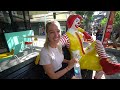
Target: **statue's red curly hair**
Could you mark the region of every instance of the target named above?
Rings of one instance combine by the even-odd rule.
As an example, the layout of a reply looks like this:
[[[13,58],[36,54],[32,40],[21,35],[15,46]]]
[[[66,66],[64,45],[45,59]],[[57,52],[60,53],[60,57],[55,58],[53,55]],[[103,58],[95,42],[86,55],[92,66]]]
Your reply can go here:
[[[67,27],[70,28],[71,28],[72,25],[75,19],[78,18],[79,18],[81,22],[83,19],[81,15],[70,15],[67,20]]]

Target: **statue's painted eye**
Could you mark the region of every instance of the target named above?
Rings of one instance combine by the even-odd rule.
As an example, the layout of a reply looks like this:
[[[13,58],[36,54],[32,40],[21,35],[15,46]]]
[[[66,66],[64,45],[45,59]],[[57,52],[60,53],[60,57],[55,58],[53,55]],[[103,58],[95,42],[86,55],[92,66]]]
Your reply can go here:
[[[77,17],[76,22],[80,22],[80,19],[78,18]]]
[[[79,22],[78,18],[76,21],[77,22]]]

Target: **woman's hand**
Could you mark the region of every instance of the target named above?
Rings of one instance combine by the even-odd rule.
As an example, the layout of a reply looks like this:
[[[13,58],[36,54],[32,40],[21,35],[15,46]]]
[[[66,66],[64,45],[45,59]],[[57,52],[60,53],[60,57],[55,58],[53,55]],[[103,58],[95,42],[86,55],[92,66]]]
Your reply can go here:
[[[67,65],[70,60],[67,60],[65,59],[64,58],[63,63],[67,63]]]
[[[67,66],[69,70],[73,68],[75,63],[77,63],[77,60],[73,58],[74,59],[69,60],[68,65],[69,66]]]

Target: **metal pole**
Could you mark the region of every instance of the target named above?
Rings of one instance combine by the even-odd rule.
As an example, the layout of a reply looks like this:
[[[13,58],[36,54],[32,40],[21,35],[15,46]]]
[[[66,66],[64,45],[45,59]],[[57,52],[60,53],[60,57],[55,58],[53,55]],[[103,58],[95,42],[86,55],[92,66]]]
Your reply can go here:
[[[53,12],[53,18],[56,19],[56,12]]]
[[[46,14],[44,15],[45,25],[45,36],[46,34]]]

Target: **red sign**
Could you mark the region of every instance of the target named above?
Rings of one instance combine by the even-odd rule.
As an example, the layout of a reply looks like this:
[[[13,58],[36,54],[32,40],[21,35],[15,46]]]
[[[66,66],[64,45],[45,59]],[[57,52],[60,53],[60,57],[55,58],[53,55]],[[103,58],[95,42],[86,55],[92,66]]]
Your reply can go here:
[[[107,24],[106,26],[104,35],[103,40],[103,45],[106,47],[108,43],[108,41],[110,37],[112,31],[114,18],[115,16],[115,11],[110,11],[110,12]]]

